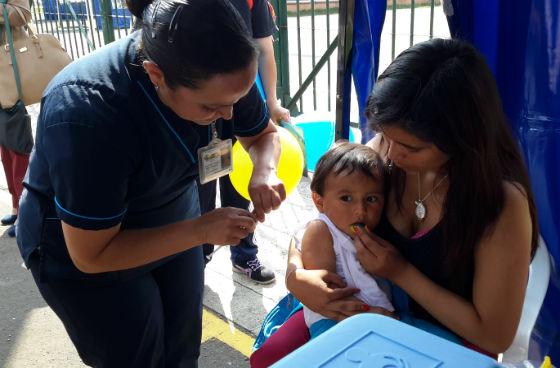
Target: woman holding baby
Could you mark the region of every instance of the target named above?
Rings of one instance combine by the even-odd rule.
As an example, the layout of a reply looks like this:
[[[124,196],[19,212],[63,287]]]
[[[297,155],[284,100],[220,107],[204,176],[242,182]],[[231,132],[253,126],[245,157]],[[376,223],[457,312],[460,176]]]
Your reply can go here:
[[[355,245],[359,262],[369,274],[390,281],[395,293],[404,293],[409,297],[407,314],[449,331],[460,343],[493,356],[506,350],[513,340],[520,318],[528,276],[529,264],[538,244],[538,230],[535,206],[526,169],[517,145],[508,127],[494,79],[481,54],[472,46],[462,41],[434,39],[411,47],[396,58],[380,76],[367,104],[366,113],[371,128],[379,133],[368,145],[382,157],[388,171],[388,189],[385,196],[385,208],[376,229],[356,227]],[[333,320],[339,320],[364,311],[364,303],[352,297],[358,290],[347,286],[337,274],[326,270],[306,270],[301,255],[293,245],[290,249],[286,281],[289,290],[308,308]],[[253,368],[270,365],[307,341],[308,333],[301,312],[297,312],[250,357]],[[400,316],[398,309],[394,314],[375,306],[374,312]]]

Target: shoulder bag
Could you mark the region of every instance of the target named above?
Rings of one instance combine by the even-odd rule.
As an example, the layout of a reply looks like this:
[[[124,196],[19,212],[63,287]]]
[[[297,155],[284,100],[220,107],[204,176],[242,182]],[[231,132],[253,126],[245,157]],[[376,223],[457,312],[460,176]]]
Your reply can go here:
[[[62,68],[71,62],[70,57],[55,37],[49,34],[35,34],[28,23],[24,27],[27,31],[23,37],[14,40],[12,37],[7,13],[6,0],[0,0],[3,9],[4,27],[7,42],[1,47],[0,54],[0,106],[5,109],[14,106],[19,99],[26,105],[39,102],[48,83]],[[17,85],[18,73],[21,92],[21,98],[16,87]],[[25,16],[19,8],[15,7],[21,18],[25,20]]]
[[[10,150],[18,153],[29,154],[33,147],[33,140],[30,117],[22,101],[18,99],[14,105],[7,109],[0,108],[0,145]],[[15,78],[15,90],[19,97],[21,97],[21,89],[18,76],[17,66],[15,62],[15,54],[12,50],[11,57],[13,69],[9,71]],[[6,27],[6,34],[8,39],[12,38],[10,27]],[[4,18],[7,19],[7,9],[3,3]]]

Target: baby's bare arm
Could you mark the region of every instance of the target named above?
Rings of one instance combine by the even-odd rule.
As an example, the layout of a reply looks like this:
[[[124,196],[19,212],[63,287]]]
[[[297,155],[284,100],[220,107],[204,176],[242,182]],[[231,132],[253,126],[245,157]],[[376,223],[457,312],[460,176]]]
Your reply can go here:
[[[333,240],[327,225],[320,221],[313,221],[307,227],[302,240],[302,247],[301,251],[304,268],[310,270],[327,270],[336,273],[336,258],[333,247]]]

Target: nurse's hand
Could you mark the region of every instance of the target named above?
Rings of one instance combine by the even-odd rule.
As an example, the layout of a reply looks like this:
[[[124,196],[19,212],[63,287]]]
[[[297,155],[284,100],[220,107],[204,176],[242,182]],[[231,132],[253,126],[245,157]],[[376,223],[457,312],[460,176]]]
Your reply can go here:
[[[277,176],[275,171],[269,170],[263,170],[264,172],[259,173],[254,170],[249,185],[248,190],[254,206],[253,214],[258,221],[263,222],[266,214],[273,210],[278,209],[280,205],[286,198],[286,191],[283,183]]]
[[[197,219],[197,228],[200,231],[202,243],[206,243],[218,245],[237,245],[244,238],[255,230],[256,222],[250,212],[239,208],[226,207],[217,209],[209,212],[201,216]]]

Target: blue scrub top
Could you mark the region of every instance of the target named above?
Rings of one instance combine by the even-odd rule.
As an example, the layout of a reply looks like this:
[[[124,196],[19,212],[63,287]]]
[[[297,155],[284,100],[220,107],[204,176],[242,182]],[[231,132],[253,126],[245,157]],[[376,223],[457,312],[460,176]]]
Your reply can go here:
[[[25,189],[20,204],[17,240],[22,256],[27,264],[31,254],[39,247],[41,256],[49,259],[51,276],[66,278],[82,277],[69,258],[62,233],[60,219],[73,227],[89,230],[107,229],[120,223],[123,229],[148,228],[176,222],[198,215],[199,211],[195,179],[198,175],[197,149],[208,144],[211,134],[209,126],[203,126],[181,119],[160,102],[154,89],[138,59],[138,46],[142,34],[136,32],[72,63],[56,76],[45,92],[38,121],[35,147],[24,183]],[[268,111],[255,86],[234,107],[234,115],[231,121],[218,121],[217,126],[225,135],[252,136],[262,131],[269,122]]]

